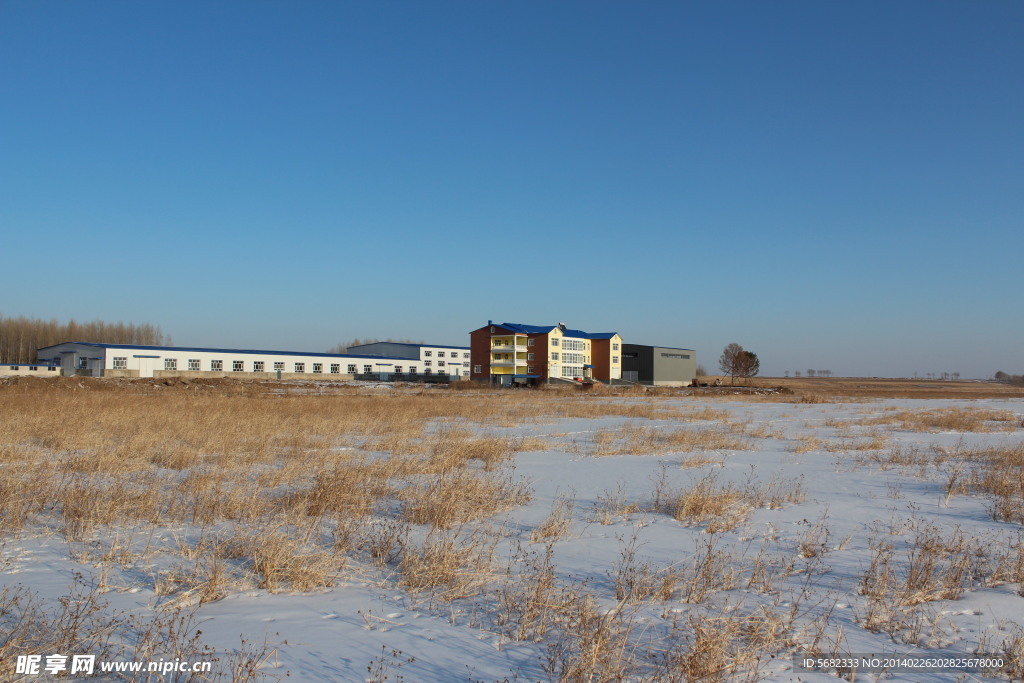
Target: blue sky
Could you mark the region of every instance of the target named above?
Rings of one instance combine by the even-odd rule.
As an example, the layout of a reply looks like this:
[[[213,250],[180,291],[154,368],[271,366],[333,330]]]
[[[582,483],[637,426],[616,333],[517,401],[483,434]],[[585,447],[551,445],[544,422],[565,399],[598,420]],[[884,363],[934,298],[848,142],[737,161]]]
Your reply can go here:
[[[37,2],[0,0],[0,230],[5,235],[0,273],[0,314],[158,323],[178,344],[316,350],[356,337],[407,338],[457,344],[489,319],[618,331],[629,341],[693,348],[710,371],[726,343],[737,342],[761,356],[763,375],[812,368],[854,375],[907,375],[949,371],[972,377],[1024,370],[1021,255],[1024,250],[1024,2],[895,2]]]

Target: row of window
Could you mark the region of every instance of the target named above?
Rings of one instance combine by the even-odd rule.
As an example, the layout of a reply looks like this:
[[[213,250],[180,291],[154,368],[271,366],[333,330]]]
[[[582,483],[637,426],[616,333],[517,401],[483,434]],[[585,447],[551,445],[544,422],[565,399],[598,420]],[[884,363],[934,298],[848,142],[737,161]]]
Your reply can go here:
[[[567,338],[561,340],[557,337],[551,337],[550,344],[553,347],[559,347],[561,342],[561,348],[569,350],[580,351],[590,350],[590,346],[589,342],[582,340]],[[492,346],[509,346],[513,345],[512,340],[492,339]],[[619,351],[619,343],[612,343],[612,351]],[[535,339],[529,338],[527,341],[528,346],[534,346]],[[467,352],[463,357],[470,358]],[[425,355],[431,355],[428,350]],[[492,326],[491,333],[495,331]]]
[[[563,353],[561,356],[563,362],[570,363],[582,364],[586,362],[586,358],[584,354],[572,353]],[[512,354],[492,353],[492,361],[512,360]],[[559,352],[551,352],[551,360],[557,363],[560,359]],[[534,353],[527,353],[527,360],[531,361],[535,360]],[[612,356],[612,364],[619,364],[619,356]]]
[[[178,358],[164,358],[164,370],[171,371],[178,371]],[[209,361],[209,371],[224,372],[224,360],[214,359]],[[112,362],[113,369],[127,369],[127,357],[113,357]],[[231,365],[231,372],[244,372],[246,368],[246,360],[232,360]],[[200,359],[187,359],[187,371],[202,371]],[[294,362],[291,372],[298,373],[306,373],[307,362]],[[266,372],[266,366],[264,361],[252,361],[252,372]],[[315,362],[311,364],[313,374],[324,374],[324,363]],[[273,364],[273,370],[283,372],[287,371],[285,362],[276,360]],[[341,374],[341,363],[334,363],[329,366],[329,374]],[[362,374],[371,374],[375,372],[373,364],[365,364],[362,369]],[[359,371],[356,364],[348,364],[346,370],[347,374],[357,374]],[[431,361],[425,361],[425,374],[431,374]],[[398,365],[394,367],[394,372],[400,374],[404,372],[405,366]],[[408,374],[418,374],[417,366],[408,366]],[[446,366],[446,362],[439,360],[437,366],[442,367]],[[458,366],[462,364],[452,362],[450,366]]]
[[[17,365],[6,366],[12,371],[19,371],[21,368],[21,366]],[[39,371],[39,366],[26,366],[28,371]],[[55,366],[48,366],[46,370],[53,372],[57,371],[59,369]]]
[[[496,361],[507,360],[513,360],[513,354],[507,353],[492,353],[492,360]],[[531,361],[535,360],[535,353],[527,353],[527,360]],[[557,354],[552,354],[555,356],[555,360],[557,360]]]
[[[514,346],[515,344],[512,340],[508,340],[496,339],[492,341],[492,346]],[[535,340],[532,338],[527,338],[527,346],[534,346]],[[465,354],[465,357],[469,358],[469,354]]]
[[[458,358],[458,352],[454,351],[450,351],[450,357],[454,359]],[[437,356],[439,358],[443,358],[447,355],[445,351],[438,351]],[[424,356],[428,357],[432,356],[432,350],[424,350]],[[469,352],[463,352],[463,358],[467,359],[471,358]]]

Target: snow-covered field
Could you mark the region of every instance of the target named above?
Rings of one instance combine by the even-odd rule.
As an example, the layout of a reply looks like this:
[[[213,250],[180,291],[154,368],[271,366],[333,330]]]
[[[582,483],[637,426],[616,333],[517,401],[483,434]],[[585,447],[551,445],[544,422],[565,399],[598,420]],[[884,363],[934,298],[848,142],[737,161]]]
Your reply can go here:
[[[451,541],[470,562],[447,584],[416,587],[397,565],[353,551],[333,569],[331,585],[303,592],[250,586],[200,604],[195,594],[157,589],[159,580],[185,561],[191,541],[210,531],[210,524],[136,524],[96,530],[84,540],[69,541],[45,521],[5,535],[0,543],[0,586],[30,590],[50,610],[78,584],[104,600],[103,613],[147,616],[172,608],[191,615],[205,645],[221,652],[256,643],[262,675],[306,681],[686,680],[690,674],[723,671],[739,680],[827,680],[837,674],[794,670],[793,655],[957,657],[986,652],[1017,660],[1024,655],[1024,556],[1021,520],[1013,518],[1015,490],[997,511],[997,497],[977,487],[986,451],[1022,448],[1024,400],[881,400],[821,404],[661,398],[659,405],[679,413],[665,420],[626,417],[540,418],[509,426],[467,424],[473,431],[527,438],[536,450],[521,450],[494,472],[531,492],[529,501],[429,536],[426,524],[407,525],[406,547],[421,549],[432,539]],[[979,432],[913,427],[892,416],[950,411],[995,411]],[[888,671],[884,680],[949,681],[964,673],[943,669]],[[644,402],[648,397],[591,398],[594,401]],[[212,527],[226,532],[233,522],[219,519]],[[13,611],[0,624],[11,632]],[[698,431],[706,441],[679,435]]]

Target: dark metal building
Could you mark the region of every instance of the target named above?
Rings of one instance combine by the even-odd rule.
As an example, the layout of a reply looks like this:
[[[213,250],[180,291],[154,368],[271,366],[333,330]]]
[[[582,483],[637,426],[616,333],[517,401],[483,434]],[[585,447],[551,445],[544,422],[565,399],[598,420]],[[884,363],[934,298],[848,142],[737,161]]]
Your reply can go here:
[[[692,349],[685,349],[634,344],[623,344],[622,371],[622,379],[654,386],[690,386],[696,375],[696,352]]]

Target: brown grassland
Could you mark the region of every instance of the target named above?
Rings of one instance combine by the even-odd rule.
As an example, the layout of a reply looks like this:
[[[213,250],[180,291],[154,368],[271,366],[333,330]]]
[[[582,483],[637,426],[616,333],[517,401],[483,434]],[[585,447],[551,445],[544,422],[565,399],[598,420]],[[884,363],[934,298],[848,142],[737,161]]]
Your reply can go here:
[[[351,385],[226,381],[83,380],[62,378],[0,382],[0,535],[49,534],[67,543],[75,559],[114,567],[159,554],[176,560],[152,572],[149,587],[163,600],[161,612],[149,619],[105,612],[101,594],[111,586],[87,586],[59,612],[47,611],[28,590],[3,589],[0,597],[0,679],[8,679],[15,654],[86,651],[109,656],[212,656],[195,628],[195,608],[239,590],[314,591],[379,570],[397,585],[436,606],[473,598],[488,604],[495,630],[511,640],[545,642],[544,671],[553,681],[757,679],[761,662],[782,652],[828,653],[828,608],[810,620],[809,594],[785,595],[776,586],[790,576],[815,577],[833,543],[825,519],[807,527],[795,555],[775,556],[763,547],[744,557],[719,545],[721,534],[738,529],[750,511],[800,504],[806,495],[800,479],[722,483],[713,474],[723,451],[751,450],[759,440],[784,438],[776,429],[734,422],[713,400],[821,404],[883,397],[944,398],[1022,397],[1024,390],[992,383],[828,378],[760,380],[751,388],[661,389],[503,391],[471,386],[373,391]],[[631,418],[623,427],[598,429],[584,442],[556,446],[589,457],[637,454],[679,454],[681,467],[710,469],[691,486],[680,489],[659,481],[640,499],[613,489],[600,498],[590,520],[604,524],[640,512],[703,527],[707,539],[684,564],[654,567],[638,559],[635,539],[622,539],[621,559],[610,572],[617,609],[601,609],[593,586],[558,579],[553,549],[570,531],[577,502],[568,494],[553,502],[550,515],[506,556],[497,550],[512,534],[501,526],[501,513],[530,502],[533,492],[510,466],[517,453],[555,448],[548,438],[511,437],[501,428],[560,419],[609,417]],[[891,441],[892,432],[952,429],[968,432],[1014,432],[1024,426],[1008,411],[963,408],[922,411],[903,410],[836,426],[837,439],[791,438],[786,451],[851,452],[864,467],[930,469],[944,476],[947,496],[985,495],[995,519],[1024,525],[1024,451],[1017,445],[912,452]],[[921,523],[914,533],[908,572],[895,571],[897,550],[884,537],[874,539],[859,588],[865,600],[859,623],[908,643],[926,642],[928,625],[916,608],[936,600],[952,600],[976,582],[1024,584],[1024,545],[997,547]],[[244,642],[232,656],[220,658],[214,680],[258,680],[273,644]],[[677,598],[695,609],[666,616],[667,636],[650,642],[634,621],[637,606]],[[706,603],[710,595],[734,587],[772,598],[756,607]],[[1024,672],[1024,633],[997,646]],[[172,543],[144,541],[154,530],[173,526],[194,529]],[[666,428],[637,421],[667,419],[677,426]]]
[[[827,378],[755,378],[752,383],[758,386],[772,386],[785,388],[796,393],[847,398],[933,398],[966,399],[1024,397],[1024,387],[1004,383],[976,380],[948,381],[920,379],[863,378],[831,377]]]

